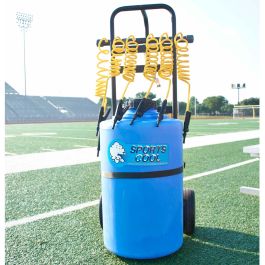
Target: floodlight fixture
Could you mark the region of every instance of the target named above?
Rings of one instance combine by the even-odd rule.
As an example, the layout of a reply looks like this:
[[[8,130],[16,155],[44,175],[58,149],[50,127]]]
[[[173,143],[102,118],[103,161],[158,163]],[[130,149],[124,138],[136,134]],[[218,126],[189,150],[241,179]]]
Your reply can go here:
[[[33,19],[33,15],[25,13],[17,12],[16,15],[16,20],[19,27],[20,28],[25,31],[29,28]]]
[[[246,88],[246,84],[244,83],[243,82],[242,87],[240,83],[236,83],[238,84],[233,84],[231,85],[232,89],[237,89],[238,91],[238,106],[240,101],[239,98],[239,93],[240,89],[245,88]]]
[[[23,38],[24,56],[24,87],[25,95],[26,97],[27,91],[27,87],[26,70],[26,48],[25,37],[25,33],[29,28],[31,24],[33,19],[33,15],[27,13],[17,12],[16,15],[16,20],[18,27],[22,30],[23,34]]]

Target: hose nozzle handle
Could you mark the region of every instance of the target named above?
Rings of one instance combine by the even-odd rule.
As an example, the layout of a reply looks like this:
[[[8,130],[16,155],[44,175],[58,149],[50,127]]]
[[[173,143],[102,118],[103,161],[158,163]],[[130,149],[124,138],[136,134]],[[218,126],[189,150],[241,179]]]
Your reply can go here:
[[[183,143],[185,143],[185,139],[187,134],[188,131],[189,133],[189,125],[191,117],[191,113],[190,111],[186,111],[185,116],[183,131]]]
[[[162,103],[162,104],[157,120],[157,126],[158,128],[160,123],[163,119],[163,117],[165,113],[167,105],[167,100],[165,99]]]
[[[106,112],[104,114],[104,107],[102,106],[99,113],[98,121],[96,131],[96,136],[98,136],[98,140],[97,153],[97,157],[99,156],[100,148],[100,133],[99,135],[100,124],[101,122],[106,120],[107,119],[109,114],[111,110],[111,108],[108,108]]]
[[[96,136],[98,136],[100,125],[101,122],[106,120],[107,119],[109,114],[111,110],[111,108],[108,108],[106,112],[104,114],[104,108],[103,105],[100,109],[98,120],[96,130]]]
[[[118,121],[120,121],[125,113],[129,108],[129,106],[127,106],[123,108],[123,102],[122,98],[119,102],[118,107],[117,107],[115,115],[112,129],[114,129],[117,122]]]
[[[146,98],[142,98],[138,106],[137,105],[136,111],[134,115],[132,120],[131,121],[130,125],[133,125],[134,122],[137,117],[142,117],[145,112],[150,108],[149,104],[148,104],[150,100]]]

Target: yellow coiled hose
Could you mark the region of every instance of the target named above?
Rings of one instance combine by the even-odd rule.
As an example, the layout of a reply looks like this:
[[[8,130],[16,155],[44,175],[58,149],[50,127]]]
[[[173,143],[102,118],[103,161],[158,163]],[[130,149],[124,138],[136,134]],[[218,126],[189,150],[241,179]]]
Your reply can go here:
[[[123,78],[128,82],[122,94],[121,100],[122,99],[123,99],[130,83],[133,82],[134,82],[135,77],[137,60],[138,48],[138,43],[136,42],[136,38],[132,35],[131,35],[127,38],[126,42],[125,51],[125,61],[124,65]]]
[[[187,84],[188,88],[188,96],[186,108],[186,112],[190,110],[190,74],[189,63],[188,56],[189,58],[188,49],[188,42],[187,40],[183,38],[183,33],[179,33],[175,36],[174,40],[177,56],[177,63],[178,79],[181,80]]]
[[[166,99],[168,99],[169,94],[171,86],[171,77],[173,70],[173,42],[169,37],[167,33],[163,33],[160,38],[159,41],[160,51],[160,55],[161,59],[160,68],[158,72],[158,74],[162,79],[167,80],[168,80],[169,84],[168,83],[168,88],[166,96]]]
[[[121,69],[122,58],[121,57],[123,56],[125,49],[125,44],[123,40],[119,37],[115,37],[115,38],[112,45],[111,59],[111,63],[110,76],[113,77],[120,75]]]
[[[95,95],[102,98],[102,105],[104,109],[105,112],[106,110],[107,104],[107,100],[106,96],[108,84],[109,76],[109,68],[105,66],[109,61],[110,60],[103,58],[105,57],[109,54],[109,50],[101,48],[101,44],[104,42],[108,43],[107,42],[109,41],[105,38],[103,38],[99,41],[98,45],[99,53],[98,51],[97,58],[98,62],[97,65],[98,71],[97,73],[98,77],[96,81],[96,90]]]
[[[109,54],[109,50],[108,50],[101,48],[102,43],[105,42],[107,43],[108,41],[105,37],[100,40],[98,45],[99,51],[97,55],[98,64],[97,65],[98,71],[97,73],[98,77],[96,81],[96,91],[95,95],[102,98],[102,105],[104,108],[104,112],[106,111],[107,103],[107,94],[108,82],[111,77],[115,77],[119,75],[121,66],[122,59],[119,57],[123,56],[123,54],[125,49],[125,45],[121,38],[120,37],[116,37],[113,42],[112,47],[110,66],[110,69],[105,66],[104,65],[110,61],[107,59],[105,59],[101,56],[105,55],[105,56]]]
[[[158,63],[159,41],[155,38],[153,34],[149,34],[147,37],[146,42],[146,51],[145,58],[144,77],[147,79],[152,82],[151,83],[150,86],[146,93],[144,98],[147,98],[154,83],[156,78],[156,75]]]

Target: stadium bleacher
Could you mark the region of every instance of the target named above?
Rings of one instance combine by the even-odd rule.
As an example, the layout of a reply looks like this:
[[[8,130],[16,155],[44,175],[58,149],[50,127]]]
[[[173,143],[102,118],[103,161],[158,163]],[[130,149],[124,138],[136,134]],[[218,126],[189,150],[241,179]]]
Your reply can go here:
[[[63,97],[53,97],[49,96],[45,97],[35,96],[25,96],[21,95],[12,87],[7,83],[5,83],[5,117],[6,123],[20,123],[43,122],[56,122],[79,121],[91,121],[96,120],[98,116],[99,106],[95,103],[87,98]]]
[[[50,102],[56,106],[59,107],[60,111],[64,113],[67,117],[72,118],[76,118],[77,112],[80,119],[97,119],[99,109],[97,104],[86,98],[61,97],[53,97],[47,96],[49,97],[45,97],[48,102]]]
[[[5,94],[11,94],[12,95],[13,94],[18,95],[18,92],[12,87],[7,83],[5,83]]]

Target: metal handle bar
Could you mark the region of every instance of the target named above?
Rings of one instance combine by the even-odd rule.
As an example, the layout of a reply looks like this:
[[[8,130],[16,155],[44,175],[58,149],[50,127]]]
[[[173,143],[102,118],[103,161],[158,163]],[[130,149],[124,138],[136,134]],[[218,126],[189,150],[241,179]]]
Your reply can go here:
[[[139,48],[138,52],[141,53],[145,52],[145,45],[144,45],[146,42],[146,38],[136,38],[136,42],[140,45]],[[194,41],[194,36],[192,35],[187,35],[182,37],[188,41],[188,43],[193,43]],[[106,40],[108,41],[105,41],[101,43],[101,47],[110,46],[110,40]],[[97,47],[100,41],[100,39],[99,38],[96,42]],[[126,40],[126,38],[121,39],[125,42]],[[159,40],[159,37],[154,37],[158,40]],[[170,39],[172,39],[171,36]],[[178,38],[179,40],[179,37]]]
[[[126,6],[120,7],[114,10],[110,18],[110,43],[113,43],[114,38],[115,34],[114,24],[114,20],[117,14],[121,12],[136,11],[141,11],[141,12],[143,16],[145,28],[145,34],[147,38],[147,36],[149,32],[149,28],[148,19],[146,12],[146,10],[150,10],[161,9],[167,10],[171,15],[172,27],[172,37],[173,39],[176,34],[176,16],[174,10],[169,6],[165,4],[151,4],[147,5],[142,5]],[[177,118],[178,114],[177,103],[177,73],[176,64],[174,63],[173,67],[172,82],[173,93],[172,108],[173,118]],[[113,115],[115,115],[116,105],[116,78],[112,76],[111,80],[112,88],[112,107]],[[175,48],[174,46],[173,53],[173,58],[174,62],[176,62],[176,53]],[[109,49],[112,49],[111,45]]]

